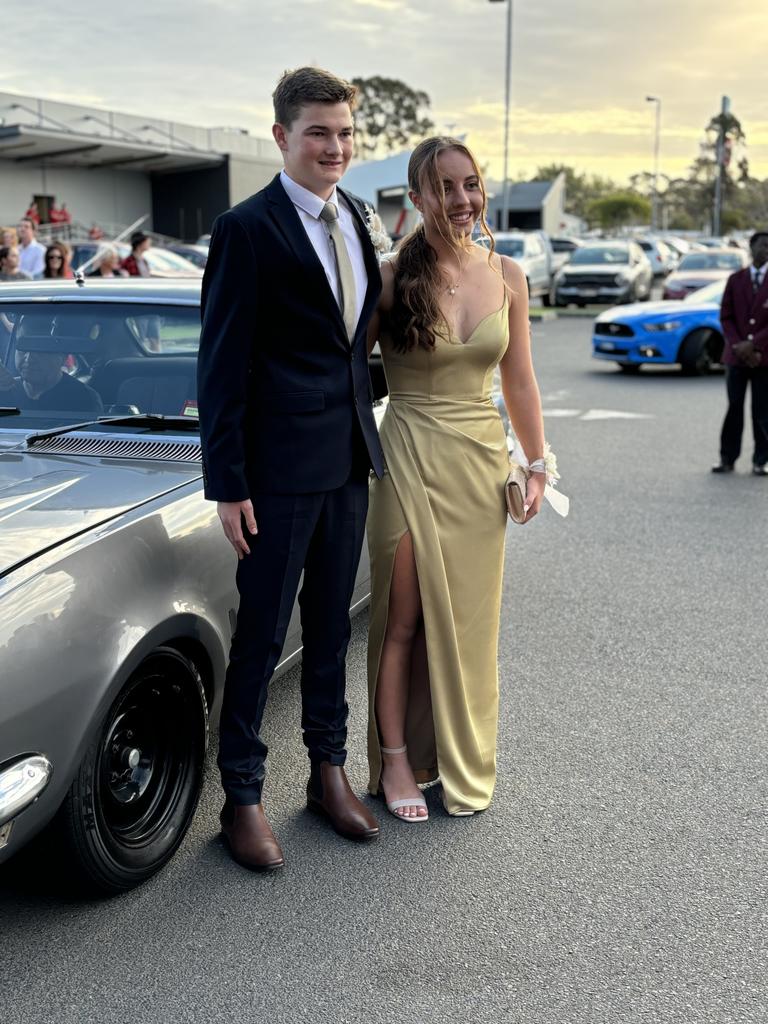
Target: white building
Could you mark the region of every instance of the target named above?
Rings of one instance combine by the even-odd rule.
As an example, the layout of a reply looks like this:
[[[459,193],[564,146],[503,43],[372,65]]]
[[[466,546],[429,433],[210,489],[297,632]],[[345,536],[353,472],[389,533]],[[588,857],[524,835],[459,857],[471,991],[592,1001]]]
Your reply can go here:
[[[107,233],[145,217],[142,228],[177,237],[192,239],[209,230],[216,215],[264,186],[283,165],[274,140],[251,137],[245,129],[209,128],[166,121],[153,116],[126,114],[0,91],[0,225],[15,225],[35,198],[44,220],[51,205],[65,203],[74,220],[87,228],[96,221]]]

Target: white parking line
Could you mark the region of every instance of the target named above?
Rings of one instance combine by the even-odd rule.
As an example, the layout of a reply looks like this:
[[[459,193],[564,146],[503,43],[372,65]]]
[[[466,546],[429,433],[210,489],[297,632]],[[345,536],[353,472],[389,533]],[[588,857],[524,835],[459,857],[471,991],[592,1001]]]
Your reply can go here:
[[[656,418],[651,414],[645,414],[616,410],[590,409],[584,415],[580,417],[583,420],[627,419],[643,419]]]
[[[544,417],[555,418],[573,418],[577,417],[584,421],[615,419],[646,419],[655,418],[653,414],[644,414],[618,410],[590,409],[583,413],[581,409],[560,408],[542,409]]]

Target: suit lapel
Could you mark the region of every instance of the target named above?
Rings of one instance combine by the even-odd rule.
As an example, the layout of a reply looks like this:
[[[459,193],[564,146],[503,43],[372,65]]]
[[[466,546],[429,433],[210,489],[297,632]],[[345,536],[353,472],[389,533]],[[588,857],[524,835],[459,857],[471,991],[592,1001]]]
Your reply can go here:
[[[752,291],[751,268],[748,268],[747,272],[749,275],[749,290],[753,304],[762,306],[768,296],[768,269],[764,269],[762,280],[760,286],[756,292]]]
[[[342,314],[329,285],[325,271],[306,232],[296,209],[282,186],[278,174],[265,189],[270,206],[270,215],[277,229],[285,238],[311,281],[326,300],[326,304],[345,338],[346,334]]]

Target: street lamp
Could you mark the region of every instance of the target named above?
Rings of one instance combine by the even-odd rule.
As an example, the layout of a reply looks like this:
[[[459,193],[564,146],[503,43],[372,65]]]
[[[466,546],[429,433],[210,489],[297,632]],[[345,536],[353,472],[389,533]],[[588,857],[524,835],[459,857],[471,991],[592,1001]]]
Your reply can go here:
[[[661,100],[659,97],[651,96],[646,96],[646,102],[656,103],[655,122],[654,147],[653,197],[652,208],[652,230],[657,230],[659,217],[659,201],[658,184],[659,162],[660,136],[660,122]]]
[[[503,184],[502,221],[501,229],[507,231],[509,226],[508,160],[511,77],[512,38],[513,10],[513,0],[488,0],[492,3],[502,2],[507,4],[506,60],[505,65],[505,111],[504,134]]]

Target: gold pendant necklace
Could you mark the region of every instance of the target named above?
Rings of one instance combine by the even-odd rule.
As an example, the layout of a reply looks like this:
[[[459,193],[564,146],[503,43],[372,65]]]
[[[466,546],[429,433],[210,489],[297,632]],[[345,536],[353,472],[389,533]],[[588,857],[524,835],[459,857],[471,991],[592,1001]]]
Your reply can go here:
[[[455,283],[449,282],[446,291],[450,296],[454,296],[457,290],[460,286],[461,280],[465,268],[462,264],[459,256],[458,260],[459,264],[459,274]]]

